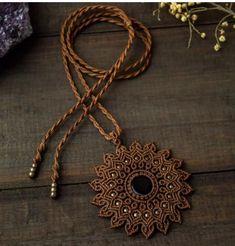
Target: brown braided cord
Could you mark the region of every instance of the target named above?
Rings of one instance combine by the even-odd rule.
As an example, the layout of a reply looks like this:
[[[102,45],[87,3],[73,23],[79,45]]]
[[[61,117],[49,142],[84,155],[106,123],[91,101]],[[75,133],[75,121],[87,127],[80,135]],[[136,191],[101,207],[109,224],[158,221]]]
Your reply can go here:
[[[99,102],[102,97],[114,80],[132,78],[137,76],[145,70],[149,64],[151,56],[151,44],[152,46],[151,36],[147,28],[142,24],[134,19],[130,18],[119,8],[112,6],[94,5],[79,9],[70,14],[65,21],[62,27],[60,38],[61,42],[63,63],[68,80],[77,101],[46,133],[38,147],[30,173],[30,177],[34,176],[36,169],[41,163],[43,154],[51,137],[67,119],[82,107],[83,111],[79,117],[69,129],[59,143],[56,149],[54,159],[54,163],[52,169],[53,173],[51,177],[54,187],[59,177],[59,158],[63,147],[69,138],[77,129],[82,120],[87,116],[94,126],[104,138],[116,144],[120,144],[118,137],[120,136],[122,129],[109,111]],[[75,51],[73,46],[78,33],[86,27],[97,22],[106,22],[117,25],[124,28],[128,31],[128,41],[126,46],[114,64],[109,70],[99,69],[91,66],[84,61]],[[144,52],[140,58],[123,69],[122,65],[135,38],[139,38],[144,43],[145,47]],[[108,133],[103,128],[91,113],[94,107],[98,108],[102,113],[114,126],[114,130]],[[85,94],[81,96],[71,73],[72,68],[74,69],[80,82],[85,90]],[[83,73],[98,79],[90,89],[83,76]]]

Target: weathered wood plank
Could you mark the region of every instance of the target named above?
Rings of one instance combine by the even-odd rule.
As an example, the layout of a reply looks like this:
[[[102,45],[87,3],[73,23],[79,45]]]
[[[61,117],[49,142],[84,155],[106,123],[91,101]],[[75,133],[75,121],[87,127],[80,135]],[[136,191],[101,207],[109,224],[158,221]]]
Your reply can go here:
[[[174,155],[185,160],[189,171],[193,173],[234,169],[234,160],[235,138],[234,123],[235,115],[234,50],[235,42],[234,33],[231,33],[229,43],[219,54],[211,50],[212,41],[202,41],[195,43],[190,50],[184,49],[185,41],[187,35],[182,28],[175,28],[170,30],[160,29],[152,31],[154,39],[154,50],[152,64],[146,73],[132,80],[115,82],[107,93],[103,102],[119,121],[125,132],[124,138],[126,143],[130,144],[134,139],[138,139],[144,143],[154,141],[162,148],[169,148],[174,151]],[[66,128],[55,137],[43,166],[39,180],[34,184],[26,177],[37,144],[44,133],[75,101],[66,79],[61,62],[59,40],[55,37],[50,38],[31,38],[17,50],[8,55],[1,66],[0,115],[1,120],[0,125],[1,138],[0,145],[0,188],[22,186],[41,185],[49,183],[50,166],[55,145],[64,132]],[[102,162],[102,153],[115,150],[112,146],[103,139],[91,125],[86,121],[67,145],[62,157],[62,161],[64,165],[64,182],[77,182],[89,180],[93,173],[93,165]],[[87,59],[89,63],[99,67],[108,67],[115,59],[126,44],[126,34],[122,32],[115,33],[91,34],[81,36],[79,42],[79,54]],[[206,32],[210,27],[205,27]],[[138,44],[135,50],[139,50]]]
[[[59,33],[62,24],[67,15],[76,9],[80,8],[84,6],[97,4],[95,3],[49,3],[43,4],[39,3],[30,3],[30,13],[34,30],[37,35],[54,35]],[[158,8],[158,4],[156,3],[110,3],[124,10],[130,17],[135,18],[145,24],[149,27],[156,28],[168,27],[177,26],[185,26],[186,24],[179,21],[175,19],[175,17],[169,15],[168,11],[165,8],[161,13],[161,21],[158,21],[156,16],[153,16],[153,11]],[[209,24],[218,22],[219,18],[222,16],[220,12],[212,11],[214,12],[206,12],[201,15],[198,21],[198,24]],[[117,30],[121,30],[117,27],[106,23],[97,25],[86,30],[86,32],[95,32]],[[106,3],[103,4],[110,5]]]
[[[97,215],[98,209],[89,203],[94,194],[87,184],[64,186],[62,188],[62,196],[56,201],[52,200],[48,197],[49,187],[12,190],[7,190],[0,192],[0,239],[1,245],[91,245],[142,245],[148,243],[148,245],[171,245],[173,241],[175,246],[197,245],[206,246],[210,245],[223,246],[221,245],[231,246],[235,244],[235,236],[234,232],[235,222],[235,172],[227,172],[214,174],[200,175],[192,176],[191,184],[195,190],[194,194],[189,198],[193,208],[183,212],[184,221],[182,225],[175,224],[171,226],[170,230],[167,236],[157,232],[151,239],[147,241],[140,235],[133,237],[127,237],[123,229],[109,229],[109,219],[99,218]]]

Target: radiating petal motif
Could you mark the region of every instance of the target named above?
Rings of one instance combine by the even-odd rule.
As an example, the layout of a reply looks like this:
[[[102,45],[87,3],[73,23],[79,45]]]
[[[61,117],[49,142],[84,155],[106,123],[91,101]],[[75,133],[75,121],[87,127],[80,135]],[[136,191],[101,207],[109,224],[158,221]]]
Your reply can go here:
[[[152,223],[153,224],[143,225],[141,227],[141,231],[146,238],[149,238],[152,234],[153,233],[155,228],[154,229],[154,224]]]
[[[128,221],[127,221],[125,225],[125,230],[129,236],[135,233],[139,230],[139,225],[135,223]]]
[[[133,142],[129,148],[122,146],[117,147],[115,154],[104,154],[104,164],[100,165],[95,168],[98,178],[93,180],[90,185],[94,191],[99,192],[93,199],[92,203],[100,207],[99,216],[106,217],[111,217],[111,227],[114,228],[124,226],[128,235],[131,235],[140,230],[147,239],[153,234],[155,228],[165,234],[167,233],[170,222],[180,223],[182,222],[180,210],[191,207],[185,196],[190,193],[193,189],[184,181],[191,175],[181,169],[182,161],[170,157],[170,151],[166,149],[162,150],[157,150],[156,145],[152,143],[143,146],[137,142]]]

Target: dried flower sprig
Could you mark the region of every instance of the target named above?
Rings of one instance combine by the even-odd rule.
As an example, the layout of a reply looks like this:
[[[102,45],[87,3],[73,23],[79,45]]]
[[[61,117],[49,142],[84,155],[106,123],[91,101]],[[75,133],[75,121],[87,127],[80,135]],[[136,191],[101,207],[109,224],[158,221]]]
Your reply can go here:
[[[195,26],[196,22],[199,18],[198,14],[203,12],[210,11],[219,11],[225,13],[225,16],[221,18],[216,26],[214,34],[216,42],[214,46],[214,50],[217,51],[221,50],[222,45],[226,40],[226,30],[230,27],[235,28],[235,24],[227,22],[231,19],[235,19],[235,12],[233,9],[233,3],[220,4],[208,2],[204,7],[202,3],[198,2],[179,3],[175,2],[160,2],[158,9],[153,12],[154,15],[157,15],[159,22],[160,20],[160,10],[163,8],[168,8],[169,13],[182,22],[188,22],[189,30],[188,49],[191,45],[193,32],[197,33],[203,40],[207,36],[205,32],[200,32],[198,28]]]

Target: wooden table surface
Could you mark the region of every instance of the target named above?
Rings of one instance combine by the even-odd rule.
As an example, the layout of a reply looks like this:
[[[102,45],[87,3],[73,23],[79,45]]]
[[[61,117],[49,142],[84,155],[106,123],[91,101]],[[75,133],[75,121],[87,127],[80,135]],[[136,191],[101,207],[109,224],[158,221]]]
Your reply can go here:
[[[93,166],[102,162],[102,153],[114,151],[114,147],[103,139],[86,119],[80,129],[70,140],[62,154],[63,176],[61,183],[61,197],[57,200],[49,199],[51,166],[56,145],[74,119],[67,123],[53,139],[43,162],[39,177],[33,182],[27,176],[37,144],[45,132],[75,101],[68,83],[62,66],[59,39],[60,26],[66,16],[74,9],[85,4],[77,3],[52,3],[48,4],[30,4],[30,12],[35,34],[9,53],[1,62],[0,73],[0,230],[0,245],[146,245],[222,245],[235,245],[235,64],[235,32],[229,31],[227,35],[228,41],[220,52],[214,52],[212,48],[214,42],[213,31],[218,15],[210,13],[200,19],[200,30],[207,32],[210,37],[205,41],[194,35],[191,49],[187,49],[188,27],[184,24],[179,23],[172,17],[163,12],[161,23],[152,15],[152,11],[157,8],[157,4],[136,4],[118,3],[129,15],[145,23],[151,30],[154,48],[151,67],[143,74],[133,80],[115,81],[102,101],[120,123],[124,130],[124,143],[129,144],[136,139],[143,143],[155,141],[160,148],[171,148],[174,155],[185,160],[185,169],[193,174],[190,183],[195,191],[189,198],[192,208],[183,212],[183,225],[172,224],[167,237],[158,232],[147,242],[141,234],[130,237],[126,236],[124,229],[110,229],[109,220],[97,217],[98,209],[89,202],[95,194],[87,184],[95,177]],[[126,43],[127,35],[122,29],[106,24],[98,24],[89,28],[80,35],[77,47],[80,54],[88,63],[101,68],[108,68],[115,60]]]

